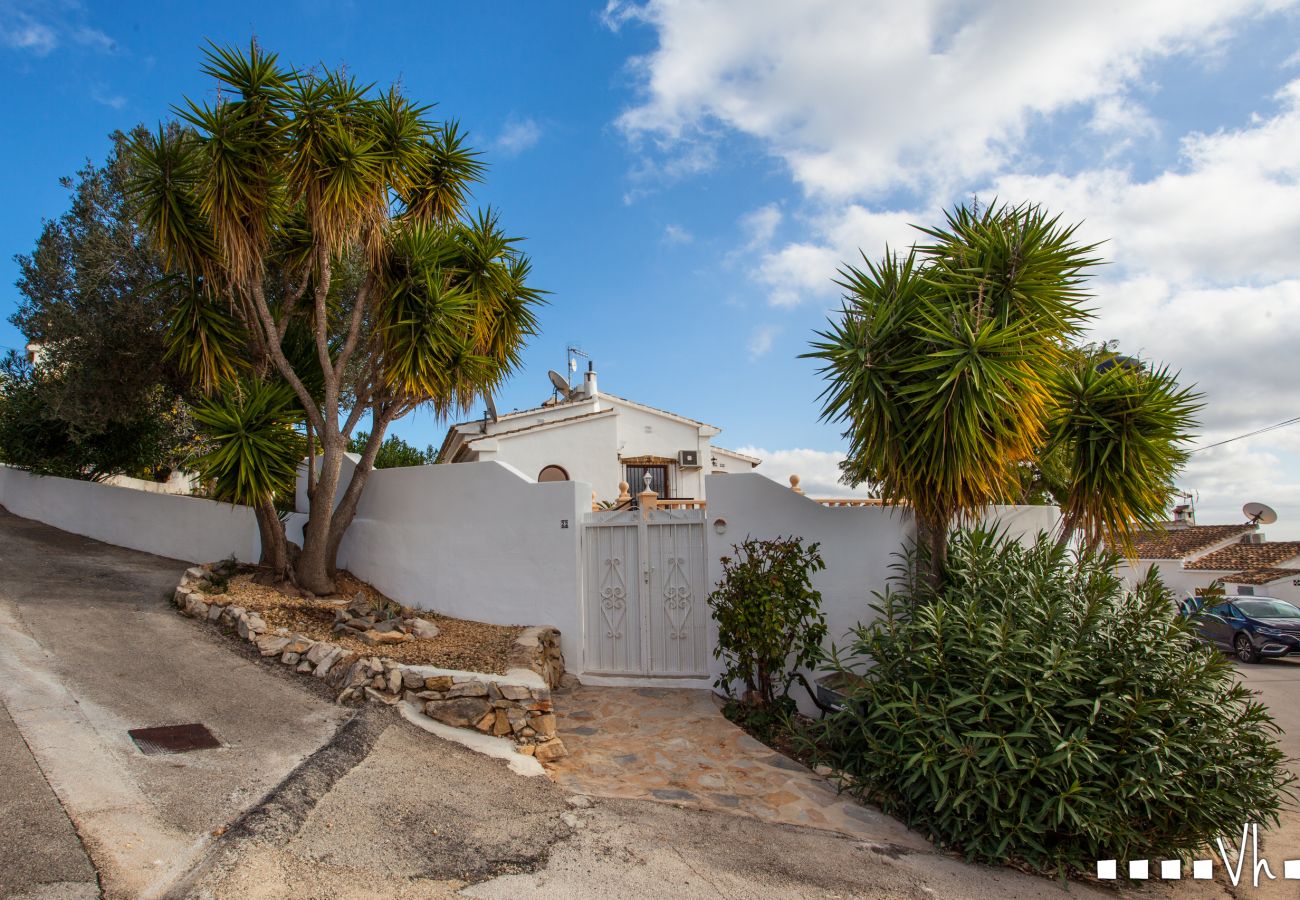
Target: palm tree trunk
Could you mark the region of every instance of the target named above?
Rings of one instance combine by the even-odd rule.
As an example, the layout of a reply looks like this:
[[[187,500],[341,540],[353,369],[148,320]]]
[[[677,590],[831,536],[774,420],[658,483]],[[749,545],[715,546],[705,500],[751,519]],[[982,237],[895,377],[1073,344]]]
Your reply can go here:
[[[261,543],[260,565],[271,570],[274,580],[277,584],[292,583],[293,573],[289,559],[288,544],[283,525],[271,499],[265,498],[257,503],[254,507]]]

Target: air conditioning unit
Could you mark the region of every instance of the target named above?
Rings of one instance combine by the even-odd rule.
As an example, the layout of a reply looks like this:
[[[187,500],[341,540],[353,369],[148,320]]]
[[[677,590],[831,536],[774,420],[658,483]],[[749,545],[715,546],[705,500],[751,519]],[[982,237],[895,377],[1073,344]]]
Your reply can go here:
[[[681,468],[700,468],[698,450],[682,450],[678,452],[678,466]]]

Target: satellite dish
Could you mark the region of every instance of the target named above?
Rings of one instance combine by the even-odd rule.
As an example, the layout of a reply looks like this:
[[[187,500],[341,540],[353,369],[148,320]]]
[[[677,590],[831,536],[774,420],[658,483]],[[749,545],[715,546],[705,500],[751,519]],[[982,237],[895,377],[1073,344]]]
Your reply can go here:
[[[563,399],[567,401],[572,399],[572,391],[566,378],[559,373],[553,370],[549,370],[548,375],[553,385]]]
[[[1243,513],[1252,525],[1261,524],[1266,525],[1275,523],[1278,517],[1276,512],[1266,504],[1255,502],[1248,502],[1243,507]]]

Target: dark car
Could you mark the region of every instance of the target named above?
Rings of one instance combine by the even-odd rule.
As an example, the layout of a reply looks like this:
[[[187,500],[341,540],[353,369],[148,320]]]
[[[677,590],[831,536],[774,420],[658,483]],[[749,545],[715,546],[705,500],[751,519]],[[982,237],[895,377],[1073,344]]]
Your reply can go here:
[[[1231,652],[1242,662],[1256,662],[1262,657],[1276,658],[1290,654],[1300,654],[1300,608],[1286,601],[1262,597],[1238,597],[1199,609],[1191,617],[1202,637],[1220,649]]]

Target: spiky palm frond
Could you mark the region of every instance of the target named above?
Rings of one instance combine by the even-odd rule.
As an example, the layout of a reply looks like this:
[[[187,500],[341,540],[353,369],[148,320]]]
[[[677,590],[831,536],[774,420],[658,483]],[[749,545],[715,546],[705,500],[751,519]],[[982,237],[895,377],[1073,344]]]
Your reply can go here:
[[[1055,411],[1048,423],[1048,452],[1060,452],[1069,469],[1069,490],[1062,507],[1066,531],[1078,531],[1086,547],[1095,547],[1102,543],[1119,552],[1131,553],[1136,531],[1157,527],[1175,490],[1175,478],[1187,460],[1187,445],[1203,402],[1194,388],[1180,388],[1175,375],[1165,368],[1151,371],[1126,361],[1104,366],[1097,358],[1087,356],[1061,371],[1054,387]]]
[[[878,264],[864,258],[865,268],[845,266],[837,283],[846,291],[841,314],[815,339],[807,356],[821,361],[827,386],[821,395],[824,419],[843,424],[850,445],[845,473],[850,480],[872,482],[887,501],[909,500],[923,524],[945,531],[955,516],[972,513],[1018,485],[1017,464],[1030,458],[1039,446],[1050,405],[1053,374],[1084,317],[1080,274],[1093,263],[1090,247],[1074,243],[1073,232],[1035,207],[999,207],[978,211],[962,208],[948,215],[948,229],[920,229],[934,241],[904,254],[888,251]]]
[[[200,188],[205,176],[205,160],[200,139],[191,129],[160,126],[155,134],[144,133],[132,143],[131,175],[128,181],[128,196],[136,215],[144,225],[153,245],[161,252],[169,268],[187,273],[193,279],[211,281],[219,272],[220,262],[210,220],[202,210]]]
[[[236,503],[254,505],[269,498],[290,496],[295,487],[298,466],[305,452],[305,438],[297,429],[301,421],[296,399],[292,390],[284,382],[245,380],[225,382],[216,394],[197,403],[191,412],[212,440],[214,449],[195,458],[192,463],[203,478],[214,483],[216,498]]]
[[[243,354],[247,344],[247,336],[244,329],[226,302],[213,296],[208,290],[190,284],[189,289],[179,291],[177,301],[172,308],[166,338],[168,356],[175,361],[181,373],[205,393],[213,393],[221,383],[233,380],[247,365]]]
[[[219,96],[214,106],[189,101],[176,112],[200,132],[207,160],[200,197],[203,213],[209,218],[229,283],[238,290],[245,290],[255,279],[260,278],[283,179],[280,138],[288,122],[283,103],[289,73],[279,68],[275,54],[266,54],[253,43],[247,54],[212,44],[206,49],[204,70],[235,96]]]
[[[398,192],[404,217],[420,222],[448,225],[461,216],[468,203],[471,185],[481,181],[486,168],[480,160],[480,154],[469,148],[467,138],[456,121],[444,123],[435,130],[419,155],[408,189]]]

